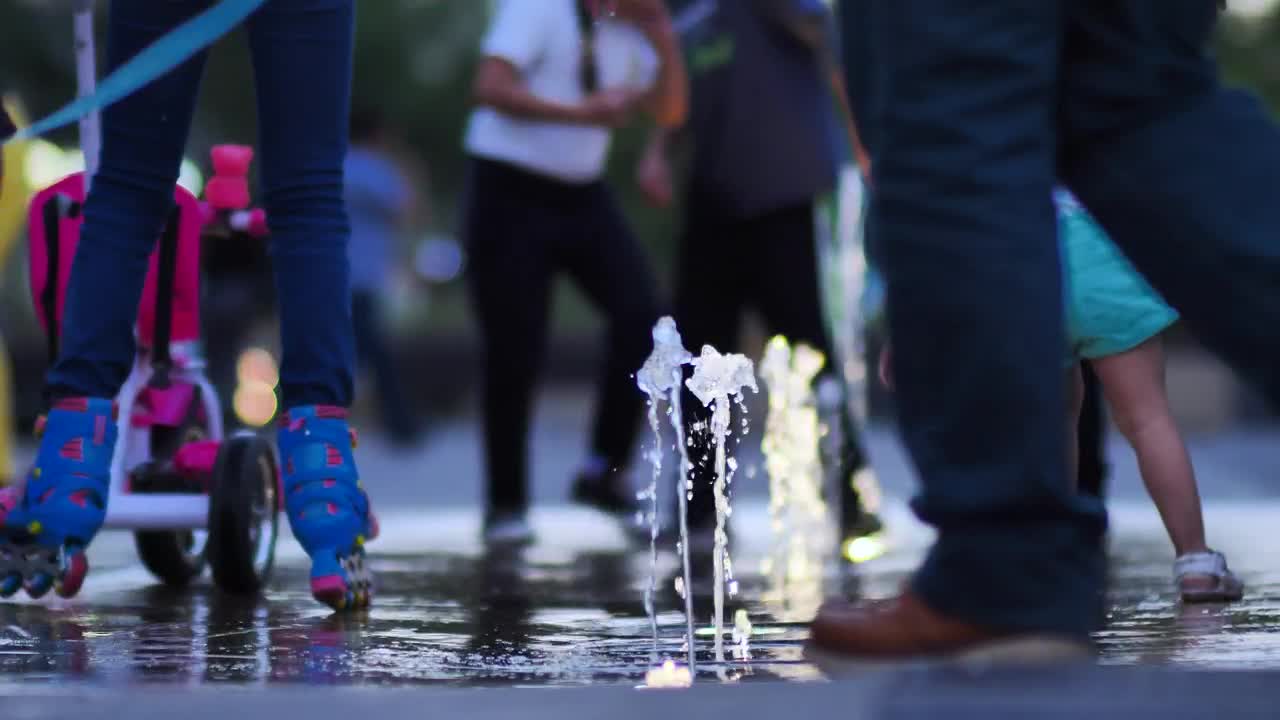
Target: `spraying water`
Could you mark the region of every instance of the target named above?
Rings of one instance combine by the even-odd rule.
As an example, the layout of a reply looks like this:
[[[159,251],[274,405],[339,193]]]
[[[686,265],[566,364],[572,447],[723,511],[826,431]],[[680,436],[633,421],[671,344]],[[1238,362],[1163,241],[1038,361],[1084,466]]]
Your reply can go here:
[[[669,414],[676,433],[680,459],[679,485],[676,489],[679,500],[680,547],[683,575],[676,587],[685,602],[686,626],[686,649],[690,679],[695,668],[694,637],[689,550],[686,510],[690,465],[685,444],[680,399],[684,365],[692,361],[692,354],[683,347],[682,340],[672,317],[662,317],[652,330],[654,349],[637,375],[637,384],[649,397],[648,421],[655,438],[655,446],[648,456],[653,468],[650,484],[644,494],[651,500],[649,513],[651,562],[650,581],[645,594],[645,607],[649,615],[654,639],[654,662],[657,661],[658,635],[656,611],[654,604],[657,576],[657,538],[658,532],[657,485],[662,469],[662,439],[658,416],[659,408],[664,399],[670,402]]]
[[[731,577],[731,564],[728,556],[725,523],[730,513],[726,490],[730,472],[737,467],[735,461],[731,467],[726,451],[731,419],[731,399],[742,405],[745,387],[758,393],[752,360],[740,354],[723,355],[710,346],[704,346],[700,356],[693,361],[695,369],[692,378],[687,381],[688,387],[701,402],[712,409],[710,432],[715,449],[715,482],[713,487],[716,518],[713,559],[714,575],[714,614],[715,652],[717,662],[724,662],[723,631],[724,590],[727,584],[736,584]]]
[[[822,558],[831,532],[826,504],[823,500],[823,471],[820,447],[822,428],[815,398],[814,380],[826,362],[823,354],[803,344],[793,350],[785,338],[778,336],[770,340],[761,364],[760,374],[768,389],[769,409],[762,446],[769,478],[771,524],[774,538],[773,551],[766,561],[765,574],[770,580],[772,599],[781,604],[781,616],[794,621],[813,617],[822,599]]]

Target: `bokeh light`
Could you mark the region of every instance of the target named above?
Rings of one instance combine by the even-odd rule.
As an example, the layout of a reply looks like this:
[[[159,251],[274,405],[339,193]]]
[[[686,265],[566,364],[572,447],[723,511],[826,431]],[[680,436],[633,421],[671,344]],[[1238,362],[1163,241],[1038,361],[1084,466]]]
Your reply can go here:
[[[262,427],[274,418],[278,410],[278,399],[275,390],[279,380],[278,367],[274,357],[265,348],[251,347],[242,352],[237,361],[236,368],[238,385],[233,395],[232,406],[237,417],[244,424],[251,427]]]
[[[249,427],[262,427],[271,421],[278,409],[278,402],[274,387],[261,382],[252,381],[241,383],[234,392],[233,399],[233,408],[240,421]]]
[[[187,190],[196,197],[200,197],[202,191],[204,186],[204,176],[198,165],[188,157],[183,159],[178,180],[178,184]]]
[[[462,248],[455,240],[441,237],[432,237],[422,242],[415,253],[413,262],[414,270],[422,278],[433,283],[447,283],[459,277],[463,270],[465,258]]]
[[[78,150],[65,150],[50,142],[40,139],[34,139],[30,144],[24,170],[27,185],[32,188],[42,189],[54,184],[66,176],[84,170],[84,161],[82,153]]]
[[[253,382],[261,383],[273,388],[278,384],[279,379],[277,365],[274,358],[269,351],[258,347],[251,347],[242,352],[237,361],[237,378],[240,384],[247,384]]]
[[[879,537],[873,535],[851,538],[845,542],[842,551],[845,558],[854,564],[868,562],[883,555],[886,549],[884,541]]]

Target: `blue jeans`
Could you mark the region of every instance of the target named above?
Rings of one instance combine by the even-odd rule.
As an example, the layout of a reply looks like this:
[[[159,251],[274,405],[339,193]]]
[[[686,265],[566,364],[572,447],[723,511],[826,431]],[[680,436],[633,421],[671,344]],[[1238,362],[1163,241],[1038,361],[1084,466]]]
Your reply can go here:
[[[282,339],[281,388],[285,407],[313,404],[348,406],[351,400],[354,353],[347,257],[348,221],[343,199],[343,163],[347,148],[354,23],[353,0],[272,0],[248,20],[259,116],[259,161],[262,196],[270,222],[273,262],[280,306]],[[60,355],[46,379],[51,396],[114,396],[126,378],[135,353],[133,330],[149,256],[172,207],[172,194],[187,140],[205,57],[203,53],[103,112],[101,163],[85,208],[85,222],[68,286]],[[108,64],[112,69],[209,4],[201,0],[112,0],[109,15]]]
[[[1222,88],[1206,49],[1217,11],[1215,0],[903,0],[858,4],[874,42],[874,133],[876,248],[883,253],[902,431],[924,486],[914,509],[940,532],[912,586],[930,605],[950,615],[991,627],[1082,635],[1098,626],[1105,578],[1103,506],[1095,499],[1078,495],[1065,474],[1064,318],[1052,188],[1060,177],[1201,340],[1280,402],[1280,246],[1274,239],[1280,224],[1280,134],[1256,99]]]

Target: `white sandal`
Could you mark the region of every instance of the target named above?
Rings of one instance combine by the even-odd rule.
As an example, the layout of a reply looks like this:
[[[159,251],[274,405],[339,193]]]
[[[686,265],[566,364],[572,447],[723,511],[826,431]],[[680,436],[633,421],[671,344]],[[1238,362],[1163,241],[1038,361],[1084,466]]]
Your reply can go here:
[[[1183,602],[1192,603],[1227,602],[1239,600],[1243,597],[1243,584],[1229,569],[1225,558],[1221,553],[1214,551],[1187,553],[1177,558],[1173,565],[1175,584]],[[1185,587],[1183,581],[1192,576],[1209,577],[1216,581],[1211,587]]]

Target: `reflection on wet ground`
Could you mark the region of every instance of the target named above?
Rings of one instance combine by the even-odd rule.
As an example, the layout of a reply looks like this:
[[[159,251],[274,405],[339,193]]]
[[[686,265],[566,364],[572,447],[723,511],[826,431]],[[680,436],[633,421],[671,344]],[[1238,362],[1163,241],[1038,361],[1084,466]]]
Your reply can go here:
[[[71,604],[0,604],[0,675],[5,681],[40,682],[84,681],[95,684],[166,683],[232,683],[520,685],[639,684],[657,658],[682,658],[682,619],[673,585],[675,558],[669,554],[660,561],[659,646],[655,649],[641,599],[649,570],[647,548],[627,547],[608,524],[579,515],[546,513],[540,523],[544,542],[522,553],[486,554],[473,547],[432,542],[424,525],[456,536],[445,520],[433,523],[430,515],[388,521],[400,542],[374,557],[381,588],[375,607],[361,615],[333,616],[306,598],[303,567],[296,552],[286,552],[273,587],[261,598],[246,601],[221,596],[205,583],[183,593],[149,586],[145,574],[125,564],[94,577],[83,598]],[[1269,513],[1239,508],[1210,515],[1237,519],[1221,540],[1250,586],[1247,601],[1228,606],[1182,608],[1174,603],[1167,572],[1168,549],[1145,512],[1117,513],[1111,626],[1098,637],[1102,664],[1166,663],[1271,669],[1280,666],[1280,561],[1262,552],[1245,555],[1239,544],[1261,536]],[[737,557],[742,592],[729,601],[729,619],[738,608],[746,610],[754,627],[748,649],[720,666],[710,662],[710,582],[694,582],[700,626],[698,681],[821,680],[824,676],[803,658],[804,625],[822,594],[840,591],[834,580],[781,594],[757,571],[768,543],[747,539]],[[917,527],[897,534],[891,555],[864,567],[860,577],[839,584],[872,597],[892,593],[929,539]]]
[[[566,684],[637,681],[650,665],[654,646],[638,595],[643,578],[642,553],[583,553],[566,563],[547,563],[519,555],[382,557],[378,605],[358,615],[330,615],[299,592],[273,591],[255,602],[226,597],[204,586],[183,593],[155,587],[111,593],[78,607],[57,608],[38,605],[0,605],[0,673],[8,679],[51,680],[210,682],[397,683],[440,682],[476,685]],[[803,626],[775,624],[752,645],[751,661],[708,670],[708,677],[816,677],[815,672],[799,664]],[[680,655],[680,616],[669,612],[660,621],[671,630],[659,639],[662,655]],[[305,576],[295,569],[281,573],[279,586],[301,587]],[[699,603],[703,615],[710,614],[709,603]],[[698,658],[709,664],[709,651]]]

